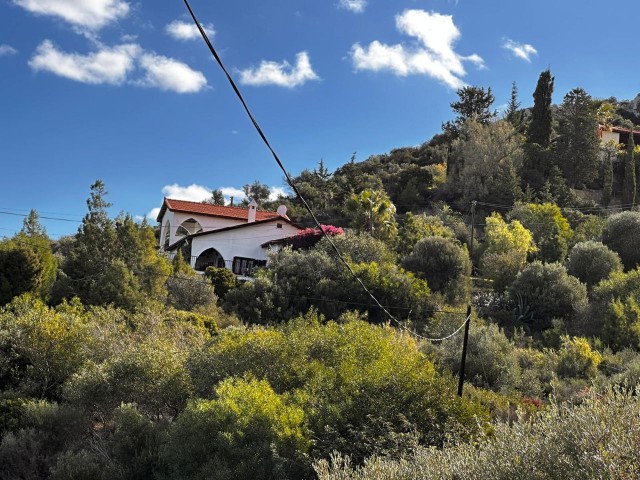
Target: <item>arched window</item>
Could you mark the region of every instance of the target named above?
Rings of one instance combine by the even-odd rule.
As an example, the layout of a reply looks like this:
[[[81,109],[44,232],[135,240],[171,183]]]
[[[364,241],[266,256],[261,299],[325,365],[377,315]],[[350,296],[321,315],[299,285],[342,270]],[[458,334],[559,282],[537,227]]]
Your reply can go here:
[[[200,271],[202,272],[206,270],[206,268],[210,266],[223,268],[225,264],[223,257],[219,253],[219,252],[211,247],[200,254],[197,259],[194,267],[196,271]]]
[[[163,250],[167,250],[170,244],[170,222],[167,222],[164,229]]]
[[[177,228],[176,235],[180,236],[184,236],[188,235],[202,232],[203,230],[200,224],[197,220],[191,218],[186,220]]]

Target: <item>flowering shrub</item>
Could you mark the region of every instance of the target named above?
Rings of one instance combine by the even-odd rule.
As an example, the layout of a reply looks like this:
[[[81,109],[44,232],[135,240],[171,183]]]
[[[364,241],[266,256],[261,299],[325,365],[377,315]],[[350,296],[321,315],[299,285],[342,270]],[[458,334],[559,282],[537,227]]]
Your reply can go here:
[[[332,237],[345,234],[343,228],[330,225],[321,225],[321,230],[317,228],[307,228],[299,231],[298,234],[287,239],[286,245],[291,245],[294,250],[314,247],[313,246],[324,236],[323,232]]]

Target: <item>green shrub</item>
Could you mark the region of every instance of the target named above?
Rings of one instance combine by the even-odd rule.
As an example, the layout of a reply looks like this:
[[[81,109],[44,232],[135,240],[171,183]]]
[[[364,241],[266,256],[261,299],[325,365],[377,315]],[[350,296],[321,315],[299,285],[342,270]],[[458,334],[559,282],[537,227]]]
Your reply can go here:
[[[416,243],[411,254],[404,259],[403,264],[404,268],[414,273],[420,278],[425,279],[430,289],[434,292],[439,292],[443,294],[447,302],[454,305],[462,304],[468,300],[470,289],[471,261],[467,250],[454,239],[434,236],[425,238]]]
[[[211,266],[206,269],[204,276],[211,282],[214,287],[215,292],[220,299],[224,299],[229,290],[234,289],[237,285],[237,279],[233,272],[226,268],[222,267],[213,267]]]
[[[586,378],[593,378],[597,373],[597,368],[602,359],[600,354],[596,351],[593,351],[587,340],[583,338],[565,336],[562,340],[558,361],[557,371],[559,376],[563,377]]]
[[[640,262],[640,212],[625,211],[609,217],[603,231],[602,240],[603,244],[608,247],[619,255],[626,270],[634,269]]]
[[[443,449],[420,449],[414,454],[399,460],[372,458],[362,467],[353,467],[347,458],[335,456],[329,461],[323,460],[314,464],[319,480],[411,480],[416,479],[433,480],[466,478],[470,480],[505,479],[540,480],[544,479],[575,480],[603,478],[621,480],[640,478],[640,464],[637,460],[640,447],[640,422],[636,421],[640,413],[640,400],[635,396],[622,390],[610,390],[602,394],[592,393],[578,406],[554,404],[529,420],[522,419],[510,425],[504,423],[496,425],[492,436],[479,443],[450,446]]]
[[[248,378],[241,379],[227,379],[216,386],[214,400],[193,400],[170,428],[167,443],[162,450],[162,459],[168,474],[166,478],[195,479],[274,479],[301,478],[307,467],[305,456],[311,443],[306,430],[303,410],[291,404],[274,392],[267,381]]]
[[[523,271],[519,273],[509,290],[512,301],[517,304],[522,300],[530,309],[532,315],[526,320],[534,330],[544,330],[551,327],[553,318],[571,319],[573,315],[584,310],[587,304],[587,297],[586,286],[576,278],[568,274],[564,266],[558,263],[547,264],[537,261],[528,265]]]
[[[567,260],[566,265],[568,273],[577,278],[591,288],[602,280],[609,277],[612,272],[622,271],[622,264],[618,255],[600,242],[587,241],[576,244],[572,249]]]

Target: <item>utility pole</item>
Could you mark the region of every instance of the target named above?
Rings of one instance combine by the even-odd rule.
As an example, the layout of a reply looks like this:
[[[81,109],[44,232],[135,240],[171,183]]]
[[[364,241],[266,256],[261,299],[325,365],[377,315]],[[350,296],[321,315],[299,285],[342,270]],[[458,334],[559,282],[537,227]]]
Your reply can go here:
[[[462,355],[459,375],[458,394],[459,397],[462,397],[464,381],[466,360],[468,341],[469,331],[471,319],[471,305],[469,305],[467,309],[466,323],[465,328],[463,343]]]
[[[472,273],[473,275],[473,270],[474,248],[475,225],[475,210],[477,201],[473,200],[471,206],[471,227],[470,250],[470,256],[472,267]]]

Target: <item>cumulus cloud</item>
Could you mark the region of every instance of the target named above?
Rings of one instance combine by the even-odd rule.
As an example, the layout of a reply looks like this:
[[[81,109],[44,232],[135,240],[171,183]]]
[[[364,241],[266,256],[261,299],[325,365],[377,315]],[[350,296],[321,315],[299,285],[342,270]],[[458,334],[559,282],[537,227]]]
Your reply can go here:
[[[0,57],[5,56],[13,55],[17,53],[17,50],[9,45],[5,44],[0,44]]]
[[[154,87],[179,93],[196,93],[206,87],[207,81],[202,73],[177,60],[147,52],[136,44],[125,44],[113,47],[101,46],[97,51],[87,54],[69,53],[61,51],[49,40],[45,40],[37,48],[28,65],[35,71],[47,71],[62,77],[88,84],[104,84],[119,85],[127,83],[148,87]],[[145,73],[142,78],[134,79],[130,78],[137,69]]]
[[[366,0],[340,0],[339,4],[341,8],[351,11],[355,13],[362,13],[365,9],[367,2]]]
[[[400,32],[416,39],[420,45],[416,47],[409,47],[403,44],[387,45],[375,40],[365,47],[358,44],[352,45],[351,56],[356,70],[390,71],[399,76],[406,76],[412,74],[420,74],[429,76],[452,88],[460,88],[465,85],[462,79],[466,74],[463,62],[470,62],[480,69],[485,68],[483,59],[477,54],[466,56],[461,55],[454,50],[454,45],[461,35],[459,30],[453,22],[452,16],[421,10],[407,10],[395,17],[397,28]]]
[[[45,40],[37,48],[35,53],[29,62],[30,67],[37,71],[47,71],[69,79],[88,84],[107,84],[118,85],[124,83],[129,73],[134,69],[135,60],[141,49],[136,44],[126,44],[110,48],[104,47],[96,52],[85,55],[74,53],[66,53],[58,50],[50,40]]]
[[[196,202],[200,202],[211,197],[211,190],[204,186],[194,184],[187,186],[181,186],[177,184],[173,184],[169,185],[165,185],[162,189],[162,192],[165,197],[180,200],[184,200]]]
[[[158,208],[154,208],[147,213],[146,218],[152,220],[156,220],[159,213],[161,209],[160,207],[156,207]]]
[[[246,196],[243,190],[233,187],[221,187],[219,190],[221,191],[227,202],[228,202],[232,196],[234,199],[234,203],[239,200],[243,200]]]
[[[312,80],[319,80],[318,76],[312,69],[307,52],[303,51],[296,55],[296,65],[292,66],[286,61],[280,63],[269,61],[262,61],[259,67],[247,69],[240,72],[240,80],[242,84],[255,86],[274,85],[289,88],[293,88]]]
[[[180,40],[190,40],[199,39],[201,35],[195,23],[191,22],[191,23],[179,20],[175,20],[167,25],[165,28],[166,33],[175,39]],[[209,37],[215,36],[215,31],[212,24],[201,25]]]
[[[129,3],[121,0],[13,0],[13,3],[35,14],[51,16],[60,18],[76,27],[95,31],[127,15],[130,9]]]
[[[503,48],[512,52],[515,56],[524,60],[530,63],[532,55],[537,55],[537,50],[532,45],[528,44],[523,44],[519,43],[507,38],[504,41],[502,47]]]
[[[270,189],[269,200],[273,201],[277,200],[280,196],[284,196],[286,195],[286,191],[281,187],[271,187]]]
[[[138,83],[143,86],[154,87],[179,93],[192,93],[199,92],[207,86],[207,81],[205,76],[200,72],[192,69],[186,64],[174,59],[151,53],[144,53],[140,59],[140,66],[146,72],[145,75]]]

